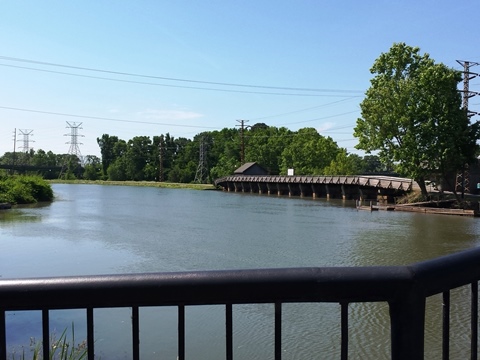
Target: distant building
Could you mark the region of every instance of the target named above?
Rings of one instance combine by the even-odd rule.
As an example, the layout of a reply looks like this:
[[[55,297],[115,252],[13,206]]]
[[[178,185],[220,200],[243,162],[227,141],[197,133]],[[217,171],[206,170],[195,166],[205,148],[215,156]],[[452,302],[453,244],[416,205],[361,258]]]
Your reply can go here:
[[[246,163],[234,171],[235,176],[236,175],[268,175],[268,171],[266,170],[255,162],[248,162],[250,163]]]

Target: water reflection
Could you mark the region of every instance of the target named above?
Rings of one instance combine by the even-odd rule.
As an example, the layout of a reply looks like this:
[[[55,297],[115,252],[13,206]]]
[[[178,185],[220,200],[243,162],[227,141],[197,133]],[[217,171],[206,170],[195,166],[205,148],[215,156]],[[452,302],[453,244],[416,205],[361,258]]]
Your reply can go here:
[[[407,213],[356,211],[354,202],[330,201],[230,193],[135,187],[55,184],[56,200],[50,205],[0,212],[0,275],[5,278],[118,273],[248,268],[333,266],[404,265],[478,246],[480,227],[478,219]],[[340,349],[339,334],[340,308],[338,304],[289,304],[284,306],[284,359],[320,358],[338,358]],[[388,305],[378,304],[350,304],[350,358],[388,358],[390,340]],[[273,358],[273,305],[243,305],[234,307],[234,353],[236,359]],[[191,357],[204,358],[224,358],[224,313],[221,307],[197,307],[189,309],[187,351]],[[160,352],[167,358],[176,358],[176,308],[141,308],[142,359],[157,358]],[[130,316],[128,309],[95,311],[98,349],[104,359],[129,358]],[[452,348],[463,358],[464,341],[468,333],[464,331],[467,290],[452,291],[452,304],[458,300],[457,307],[452,310]],[[426,339],[427,358],[438,358],[441,298],[428,299]],[[8,341],[12,346],[26,340],[18,334],[37,334],[36,316],[14,314],[8,316]],[[57,329],[70,323],[59,319],[55,325]],[[109,353],[111,344],[119,344],[116,354]],[[75,317],[75,322],[83,332],[83,320]],[[21,317],[29,321],[14,322]]]

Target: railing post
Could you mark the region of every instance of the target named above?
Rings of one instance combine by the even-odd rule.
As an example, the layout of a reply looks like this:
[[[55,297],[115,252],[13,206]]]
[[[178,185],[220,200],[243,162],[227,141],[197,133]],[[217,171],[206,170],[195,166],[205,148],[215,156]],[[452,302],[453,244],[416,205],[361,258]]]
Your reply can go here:
[[[0,360],[5,360],[7,359],[6,338],[6,320],[5,311],[2,309],[0,309]]]
[[[394,300],[389,302],[390,307],[391,329],[391,344],[392,360],[424,360],[424,337],[425,315],[425,295],[411,292],[405,296],[402,296]]]

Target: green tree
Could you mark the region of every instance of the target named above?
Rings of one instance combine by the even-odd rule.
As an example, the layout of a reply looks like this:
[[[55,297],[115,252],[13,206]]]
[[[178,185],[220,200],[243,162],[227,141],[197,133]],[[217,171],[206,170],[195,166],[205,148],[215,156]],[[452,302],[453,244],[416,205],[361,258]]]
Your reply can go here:
[[[361,173],[363,166],[363,161],[361,157],[355,154],[348,154],[346,149],[341,149],[337,154],[336,159],[332,160],[329,166],[324,169],[324,174],[329,175],[355,175]]]
[[[119,140],[117,136],[111,136],[107,134],[103,134],[101,138],[97,138],[97,142],[100,148],[102,159],[102,167],[104,175],[107,175],[107,170],[111,163],[115,161],[118,156],[114,149]]]
[[[379,157],[375,155],[367,155],[363,157],[362,161],[363,165],[362,169],[362,173],[367,174],[385,172],[388,167],[382,164]]]
[[[83,178],[89,180],[96,180],[100,179],[102,170],[101,163],[101,161],[97,156],[93,155],[87,155],[85,158],[85,162],[84,169]]]
[[[307,175],[320,175],[324,174],[324,170],[336,157],[340,149],[336,143],[329,137],[325,137],[321,135],[313,128],[304,128],[297,131],[288,146],[282,151],[281,173],[286,175],[289,168],[294,168],[296,174]]]
[[[470,124],[467,114],[461,107],[461,96],[456,87],[461,78],[461,73],[442,64],[437,64],[426,54],[420,54],[420,49],[403,43],[393,44],[388,53],[382,53],[374,63],[371,72],[374,76],[365,98],[360,105],[362,117],[358,119],[353,133],[359,140],[357,148],[369,152],[377,150],[383,163],[393,162],[398,172],[417,181],[421,188],[423,195],[427,194],[425,179],[436,173],[445,181],[449,182],[448,175],[462,168],[464,164],[473,162],[478,148],[476,142],[479,136],[479,127],[478,122]]]
[[[248,162],[256,162],[266,169],[271,174],[279,174],[283,151],[291,143],[293,132],[283,127],[282,128],[270,127],[262,123],[259,124],[255,124],[250,130],[246,132],[246,141],[245,160]]]
[[[125,157],[126,161],[126,175],[129,180],[140,181],[145,180],[145,168],[149,163],[152,159],[149,155],[151,151],[151,139],[147,136],[137,136],[128,141],[128,145],[126,155]]]
[[[210,163],[212,166],[210,169],[210,180],[211,180],[233,174],[234,170],[240,166],[240,139],[239,130],[236,128],[225,128],[220,131],[215,131],[211,132],[212,139],[212,143],[207,155]]]

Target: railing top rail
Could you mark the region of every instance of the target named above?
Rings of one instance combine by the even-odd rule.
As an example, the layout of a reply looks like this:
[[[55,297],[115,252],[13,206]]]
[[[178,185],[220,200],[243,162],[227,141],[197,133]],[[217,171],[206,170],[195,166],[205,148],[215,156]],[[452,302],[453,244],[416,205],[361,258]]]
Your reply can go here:
[[[0,309],[7,310],[33,309],[32,304],[38,309],[48,308],[53,309],[96,307],[126,307],[134,305],[143,306],[226,304],[286,302],[327,302],[392,301],[415,288],[421,287],[427,296],[455,287],[470,283],[480,278],[480,248],[470,250],[408,266],[347,267],[298,268],[208,271],[198,271],[175,273],[160,273],[23,279],[0,279]]]
[[[394,297],[408,283],[409,273],[407,267],[386,267],[340,268],[330,267],[328,268],[303,268],[201,271],[174,273],[157,273],[122,275],[107,275],[49,278],[11,279],[0,280],[0,309],[20,310],[32,308],[32,297],[37,308],[82,308],[87,305],[93,307],[120,307],[135,304],[139,306],[172,305],[182,304],[189,305],[215,304],[268,303],[277,301],[292,302],[386,301]]]

